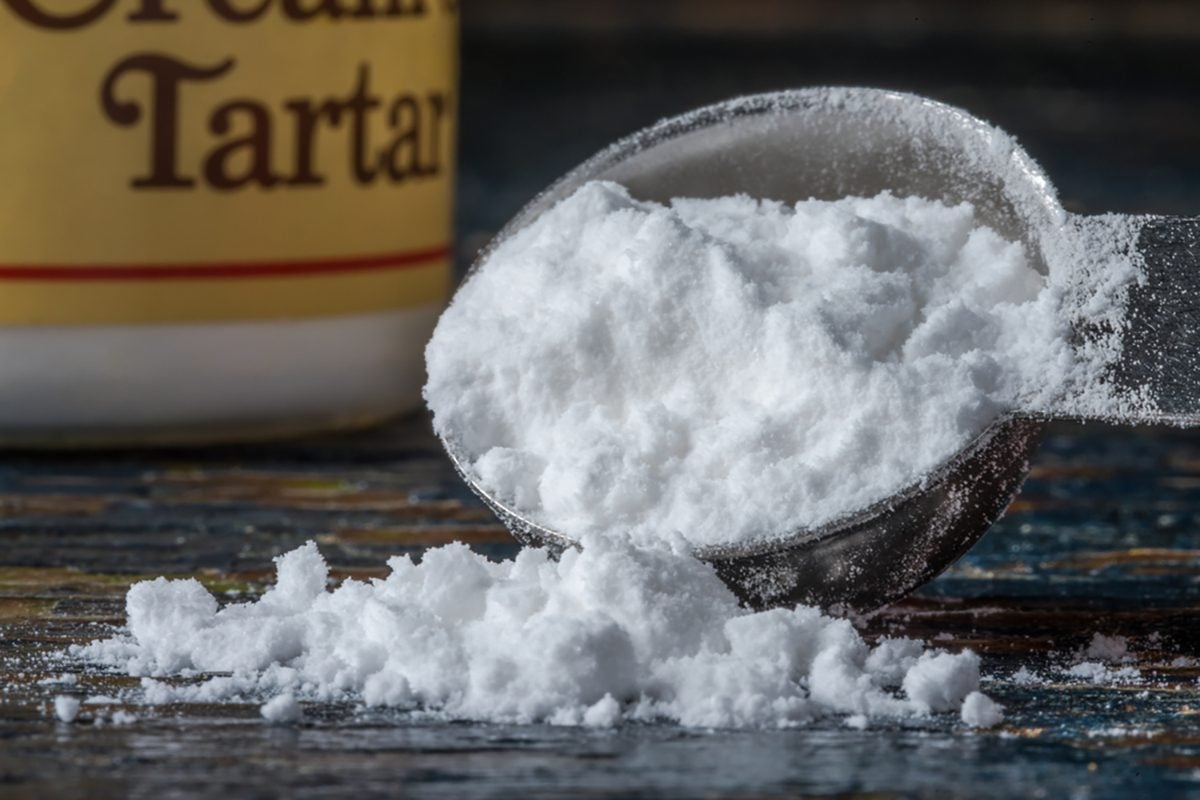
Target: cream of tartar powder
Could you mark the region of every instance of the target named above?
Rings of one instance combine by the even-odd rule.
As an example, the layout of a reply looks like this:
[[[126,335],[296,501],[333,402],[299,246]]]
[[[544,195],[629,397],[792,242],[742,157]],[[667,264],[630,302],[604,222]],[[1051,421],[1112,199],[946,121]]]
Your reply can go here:
[[[0,442],[9,445],[65,445],[230,440],[364,424],[419,405],[423,350],[449,286],[457,47],[456,3],[439,0],[263,0],[247,3],[170,0],[90,0],[66,5],[42,0],[0,1],[0,115],[0,337]]]

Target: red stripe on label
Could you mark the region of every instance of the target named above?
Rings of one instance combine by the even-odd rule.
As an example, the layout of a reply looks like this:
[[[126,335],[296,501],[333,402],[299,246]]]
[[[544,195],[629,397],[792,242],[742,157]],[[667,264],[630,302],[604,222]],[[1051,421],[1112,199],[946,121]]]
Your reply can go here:
[[[8,265],[0,264],[0,280],[54,281],[130,280],[139,281],[255,278],[296,276],[395,269],[414,266],[450,256],[451,248],[447,245],[434,248],[375,255],[305,260],[271,261],[241,261],[177,264],[156,264],[36,265],[28,264]]]

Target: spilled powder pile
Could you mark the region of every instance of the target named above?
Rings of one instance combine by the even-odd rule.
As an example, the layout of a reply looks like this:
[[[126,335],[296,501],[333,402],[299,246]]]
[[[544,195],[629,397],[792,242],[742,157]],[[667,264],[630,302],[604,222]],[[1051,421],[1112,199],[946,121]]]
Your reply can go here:
[[[708,200],[676,199],[668,206],[635,200],[617,184],[593,181],[503,242],[456,295],[427,348],[428,381],[425,391],[436,429],[464,458],[468,474],[489,493],[534,520],[575,538],[604,535],[646,542],[679,535],[695,546],[769,538],[834,520],[902,490],[958,452],[1002,412],[1052,399],[1075,368],[1057,291],[1029,262],[1024,248],[980,224],[971,205],[889,196],[784,204],[741,196]]]
[[[127,596],[128,632],[72,651],[74,655],[142,677],[142,701],[150,704],[272,699],[261,710],[266,720],[280,724],[302,718],[302,700],[339,701],[412,709],[429,718],[610,726],[627,720],[670,721],[698,727],[785,727],[839,714],[865,725],[865,717],[902,718],[955,710],[970,726],[992,726],[1001,720],[1000,708],[979,693],[979,660],[975,654],[926,650],[920,640],[886,639],[870,648],[848,622],[805,607],[754,613],[745,611],[708,566],[684,553],[635,548],[599,538],[553,562],[543,550],[526,549],[512,561],[492,563],[457,543],[428,551],[418,566],[407,557],[391,558],[389,577],[368,582],[346,581],[330,592],[326,564],[312,543],[277,558],[277,583],[258,601],[218,607],[216,599],[196,581],[156,579],[134,585]],[[230,673],[187,685],[157,679],[196,671]]]

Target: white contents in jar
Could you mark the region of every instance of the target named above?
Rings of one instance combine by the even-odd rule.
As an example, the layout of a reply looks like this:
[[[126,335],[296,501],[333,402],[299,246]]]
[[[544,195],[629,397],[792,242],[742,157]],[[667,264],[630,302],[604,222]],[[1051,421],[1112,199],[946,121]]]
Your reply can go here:
[[[1002,413],[1017,406],[1033,406],[1056,393],[1073,366],[1057,290],[1029,261],[1025,248],[980,223],[972,206],[888,195],[786,204],[743,196],[674,200],[668,205],[636,200],[617,184],[592,181],[501,243],[459,291],[428,345],[426,398],[437,430],[463,458],[468,475],[489,494],[531,519],[576,539],[588,536],[630,537],[642,543],[680,536],[693,546],[764,540],[835,520],[906,489],[958,452]]]

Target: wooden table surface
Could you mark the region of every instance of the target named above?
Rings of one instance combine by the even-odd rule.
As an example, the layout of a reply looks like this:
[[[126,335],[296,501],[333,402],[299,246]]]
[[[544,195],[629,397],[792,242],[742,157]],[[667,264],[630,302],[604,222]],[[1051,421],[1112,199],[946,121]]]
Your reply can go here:
[[[428,419],[418,415],[376,430],[276,444],[203,450],[62,454],[10,454],[0,461],[0,660],[0,796],[250,795],[332,796],[404,793],[415,796],[558,796],[564,793],[779,796],[797,793],[1021,794],[1117,796],[1130,791],[1200,793],[1200,631],[1200,434],[1171,430],[1128,430],[1098,426],[1053,428],[1011,513],[960,563],[920,593],[859,623],[869,637],[887,634],[923,637],[948,648],[972,647],[983,655],[986,689],[1009,708],[1006,721],[993,732],[970,734],[950,716],[853,732],[835,721],[791,732],[695,732],[668,726],[630,726],[614,731],[462,724],[422,725],[398,713],[336,705],[310,707],[299,729],[264,726],[255,703],[145,707],[137,702],[137,680],[47,655],[107,634],[123,620],[123,593],[132,580],[155,575],[194,575],[230,602],[259,593],[270,580],[270,557],[314,538],[338,575],[382,575],[385,557],[459,539],[497,559],[516,552],[511,539],[459,482],[429,432]],[[1132,666],[1140,675],[1129,682],[1082,679],[1066,673],[1094,633],[1129,636]],[[72,725],[55,721],[48,704],[60,693],[95,699]],[[1026,686],[1012,676],[1022,665],[1043,675],[1044,683]],[[132,724],[113,724],[119,709],[138,716]],[[73,685],[60,682],[64,670],[78,676]]]

